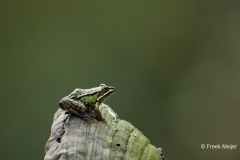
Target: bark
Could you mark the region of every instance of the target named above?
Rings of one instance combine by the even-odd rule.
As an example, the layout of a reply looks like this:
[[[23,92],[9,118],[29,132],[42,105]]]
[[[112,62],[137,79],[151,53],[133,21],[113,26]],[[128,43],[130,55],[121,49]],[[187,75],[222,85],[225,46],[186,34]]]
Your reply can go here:
[[[45,155],[44,160],[112,160],[161,160],[161,158],[157,148],[150,144],[150,141],[136,128],[127,121],[118,119],[118,123],[115,123],[114,118],[111,113],[117,114],[108,106],[103,103],[100,107],[101,112],[107,123],[95,120],[96,122],[87,119],[87,120],[81,118],[73,115],[66,114],[66,110],[58,109],[54,116],[53,122],[51,130],[51,134],[45,146]]]

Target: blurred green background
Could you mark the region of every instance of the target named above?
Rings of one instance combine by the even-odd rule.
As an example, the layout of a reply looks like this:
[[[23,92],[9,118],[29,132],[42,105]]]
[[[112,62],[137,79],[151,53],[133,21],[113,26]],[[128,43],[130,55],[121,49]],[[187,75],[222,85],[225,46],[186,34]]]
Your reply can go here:
[[[236,160],[240,157],[239,146],[234,150],[204,150],[200,148],[200,144],[229,144],[240,145],[239,133],[240,75],[240,1],[222,1],[216,0],[206,1],[162,1],[82,1],[78,0],[68,1],[24,1],[9,0],[0,2],[0,58],[1,74],[0,125],[1,129],[0,138],[0,160],[27,159],[44,159],[43,149],[50,133],[53,116],[58,107],[58,101],[76,88],[88,88],[95,87],[102,83],[116,87],[117,91],[107,102],[120,117],[130,122],[142,132],[157,147],[162,147],[167,160],[211,160],[215,159],[222,160],[230,159]]]

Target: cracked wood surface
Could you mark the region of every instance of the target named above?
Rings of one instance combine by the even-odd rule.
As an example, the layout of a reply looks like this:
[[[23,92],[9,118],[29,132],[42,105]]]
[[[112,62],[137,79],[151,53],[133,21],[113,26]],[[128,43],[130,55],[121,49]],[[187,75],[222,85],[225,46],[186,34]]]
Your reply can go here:
[[[53,122],[51,130],[51,134],[45,146],[45,155],[44,160],[112,160],[162,160],[157,149],[157,148],[150,144],[150,141],[136,128],[128,122],[120,119],[118,119],[118,123],[115,123],[114,118],[109,112],[109,110],[116,115],[116,113],[108,106],[103,103],[100,107],[100,110],[107,123],[100,121],[95,120],[96,122],[89,120],[85,120],[76,116],[67,114],[62,109],[58,109],[54,116]]]

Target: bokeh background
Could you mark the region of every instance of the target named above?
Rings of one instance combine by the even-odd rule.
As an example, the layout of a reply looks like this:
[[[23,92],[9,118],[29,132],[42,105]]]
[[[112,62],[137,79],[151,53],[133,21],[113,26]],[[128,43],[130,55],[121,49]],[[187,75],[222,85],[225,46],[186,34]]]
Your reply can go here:
[[[240,156],[239,122],[240,88],[240,1],[223,1],[219,0],[203,1],[179,1],[175,0],[169,1],[82,1],[78,0],[68,1],[28,1],[5,0],[0,3],[0,63],[1,71],[0,86],[1,90],[0,109],[0,160],[27,159],[44,159],[43,149],[49,136],[53,116],[58,107],[58,101],[76,88],[88,88],[95,87],[102,83],[116,87],[117,91],[106,103],[116,111],[121,119],[125,119],[134,125],[148,137],[153,145],[163,148],[163,152],[168,160],[211,160],[215,159],[222,160],[230,159],[237,160]],[[231,144],[238,145],[236,150],[204,150],[200,148],[200,144]]]

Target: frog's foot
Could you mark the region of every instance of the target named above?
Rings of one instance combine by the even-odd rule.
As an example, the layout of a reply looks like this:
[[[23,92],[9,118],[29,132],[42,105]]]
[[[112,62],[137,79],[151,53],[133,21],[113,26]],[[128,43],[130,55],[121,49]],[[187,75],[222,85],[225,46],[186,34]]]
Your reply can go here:
[[[93,121],[94,122],[95,122],[93,118],[89,116],[85,115],[87,114],[81,113],[80,113],[76,111],[71,108],[69,108],[69,112],[75,115],[84,119],[84,120],[88,119]]]
[[[95,108],[95,112],[93,113],[91,113],[93,117],[94,117],[100,121],[102,121],[106,123],[106,121],[102,116],[101,112],[100,112],[99,108]]]
[[[93,121],[94,124],[95,122],[95,120],[91,117],[84,115],[83,119],[87,120],[86,119]]]
[[[93,111],[89,111],[87,112],[89,116],[90,116],[100,121],[102,121],[106,123],[106,120],[100,115],[102,114],[98,114],[95,110],[91,110]]]
[[[106,123],[106,121],[102,116],[101,114],[97,114],[97,117],[96,117],[98,120]]]

